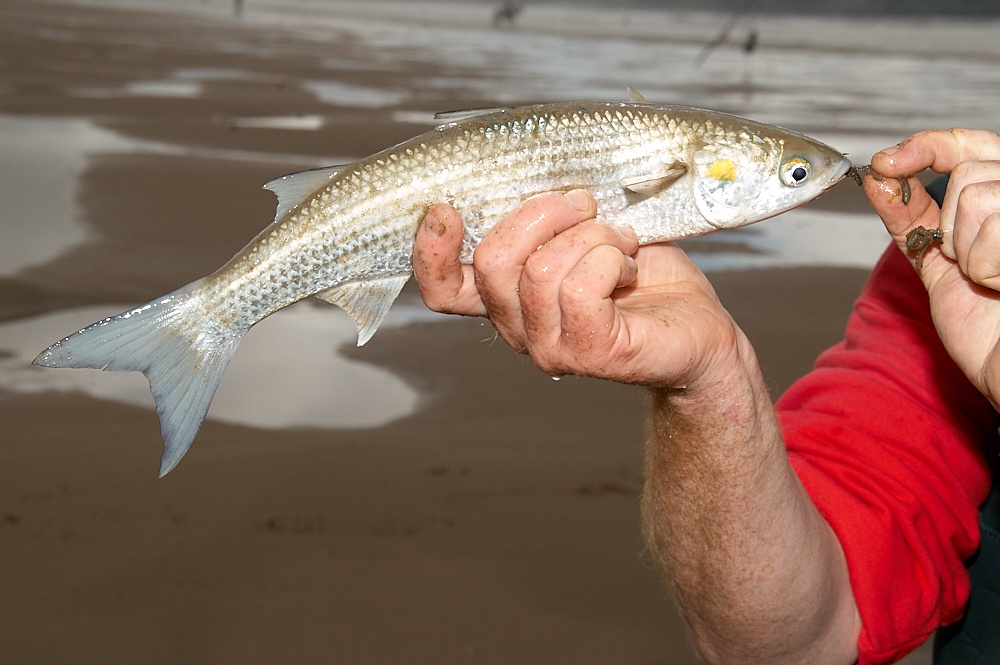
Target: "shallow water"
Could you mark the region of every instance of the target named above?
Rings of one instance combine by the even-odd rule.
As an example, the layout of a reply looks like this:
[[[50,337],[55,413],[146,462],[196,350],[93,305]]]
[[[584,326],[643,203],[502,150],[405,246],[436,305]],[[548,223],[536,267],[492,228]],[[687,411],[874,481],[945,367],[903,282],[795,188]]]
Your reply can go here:
[[[85,166],[88,155],[98,148],[122,148],[116,134],[96,128],[90,121],[79,119],[61,119],[57,121],[0,115],[0,143],[3,147],[3,157],[0,161],[0,218],[3,222],[3,238],[0,244],[0,275],[11,276],[26,268],[48,262],[87,238],[86,228],[80,221],[75,202],[76,183]]]

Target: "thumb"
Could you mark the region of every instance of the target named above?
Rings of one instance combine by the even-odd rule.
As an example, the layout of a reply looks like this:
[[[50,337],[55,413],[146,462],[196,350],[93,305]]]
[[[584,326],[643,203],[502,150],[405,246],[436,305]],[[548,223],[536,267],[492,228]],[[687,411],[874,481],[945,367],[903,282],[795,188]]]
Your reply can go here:
[[[942,248],[946,256],[955,257],[953,241],[954,203],[945,209],[949,212],[942,216],[941,211],[912,176],[928,168],[939,173],[951,173],[961,162],[986,160],[995,161],[1000,160],[1000,137],[992,131],[954,128],[946,130],[929,130],[912,135],[899,144],[875,154],[872,158],[871,168],[876,173],[889,178],[907,178],[913,192],[908,211],[898,205],[892,206],[893,191],[891,182],[879,182],[872,178],[866,178],[865,190],[873,206],[900,247],[905,249],[904,236],[919,225],[929,229],[939,229],[944,235]]]
[[[873,156],[871,166],[878,173],[884,176],[896,178],[912,176],[928,168],[939,173],[950,173],[959,163],[969,160],[1000,160],[1000,136],[990,130],[955,129],[945,130],[929,130],[912,135],[898,145],[879,152]]]

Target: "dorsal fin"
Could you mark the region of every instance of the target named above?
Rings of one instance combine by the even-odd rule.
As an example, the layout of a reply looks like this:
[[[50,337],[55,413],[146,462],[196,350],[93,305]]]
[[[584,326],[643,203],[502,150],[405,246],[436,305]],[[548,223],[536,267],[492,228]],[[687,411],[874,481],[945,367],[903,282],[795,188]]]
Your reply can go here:
[[[273,192],[278,199],[275,221],[282,219],[286,214],[299,205],[314,192],[327,184],[345,166],[339,165],[303,171],[279,177],[265,184],[263,188]]]
[[[483,107],[481,108],[473,108],[448,111],[435,113],[434,118],[438,120],[442,120],[455,121],[502,112],[510,111],[513,107]]]
[[[648,197],[654,196],[664,191],[678,179],[686,173],[687,169],[686,164],[675,162],[667,167],[665,171],[623,180],[620,185],[627,190]]]
[[[629,101],[639,103],[647,103],[647,99],[638,91],[630,86],[626,88],[628,95]]]

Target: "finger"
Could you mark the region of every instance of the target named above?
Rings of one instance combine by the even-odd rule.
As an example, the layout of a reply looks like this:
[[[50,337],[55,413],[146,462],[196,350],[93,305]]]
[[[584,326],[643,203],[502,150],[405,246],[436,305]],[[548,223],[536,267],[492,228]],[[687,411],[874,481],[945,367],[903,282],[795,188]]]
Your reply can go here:
[[[957,165],[952,172],[941,208],[940,229],[944,235],[944,241],[941,248],[944,254],[950,258],[955,259],[966,253],[969,245],[978,231],[979,222],[988,214],[995,210],[1000,210],[1000,202],[989,196],[989,192],[978,185],[992,181],[1000,180],[1000,161],[966,161]],[[956,219],[964,220],[961,227],[956,229]],[[959,218],[960,203],[964,211]]]
[[[552,375],[573,374],[597,375],[606,370],[606,366],[619,337],[621,323],[612,295],[618,286],[634,279],[637,270],[634,260],[610,245],[603,244],[592,247],[581,259],[558,286],[558,307],[554,309],[562,313],[562,320],[556,331],[556,336],[550,340],[533,340],[530,349],[532,360],[542,370]]]
[[[460,255],[464,231],[460,215],[451,205],[437,204],[429,209],[417,231],[413,253],[413,270],[423,300],[429,308],[439,312],[481,316],[487,313],[479,294],[471,267],[460,263]]]
[[[878,173],[884,176],[895,178],[914,175],[928,168],[940,173],[950,173],[959,163],[969,160],[1000,160],[1000,136],[989,130],[956,129],[947,130],[933,130],[917,133],[906,139],[900,144],[877,153],[873,156],[871,166]]]
[[[926,229],[937,229],[940,223],[940,209],[919,182],[911,186],[911,197],[908,205],[903,204],[896,190],[898,185],[889,181],[880,181],[869,177],[864,180],[865,191],[873,207],[882,220],[897,246],[918,270],[919,275],[927,290],[932,291],[937,283],[955,269],[955,264],[939,251],[939,244],[928,240],[928,244],[923,250],[917,249],[911,250],[907,244],[908,234],[922,227]]]
[[[864,181],[864,191],[875,211],[880,217],[896,244],[906,253],[906,235],[919,225],[929,229],[939,228],[940,209],[923,187],[915,181],[911,186],[911,195],[908,204],[902,203],[901,189],[899,183],[894,180],[866,177]]]
[[[474,252],[473,265],[477,287],[491,319],[501,336],[516,349],[522,350],[525,342],[519,295],[518,291],[521,273],[529,256],[559,233],[583,221],[593,218],[596,213],[596,201],[584,190],[574,190],[566,193],[550,193],[537,196],[526,201],[515,211],[503,219],[484,239]]]
[[[558,343],[561,332],[563,314],[560,310],[560,290],[567,275],[576,269],[579,263],[596,248],[606,246],[618,256],[614,264],[620,263],[623,257],[634,253],[638,247],[638,239],[630,229],[619,229],[591,220],[575,226],[556,236],[527,259],[519,284],[520,300],[526,335],[533,346]],[[598,299],[605,297],[601,285],[595,285]],[[581,283],[580,287],[588,294],[592,291]],[[615,270],[613,265],[608,267],[609,274]]]
[[[1000,292],[1000,212],[993,212],[985,218],[967,252],[963,270],[972,280],[981,285]]]
[[[982,374],[982,386],[980,386],[980,391],[989,398],[994,410],[1000,410],[1000,405],[996,396],[1000,395],[1000,345],[998,345],[987,355]]]
[[[648,295],[656,298],[665,289],[686,289],[692,286],[698,290],[715,293],[707,279],[682,249],[671,241],[641,246],[632,256],[638,265],[638,272],[635,280],[619,289],[615,296],[616,301],[620,303],[627,298],[630,302],[639,303]]]
[[[599,339],[604,339],[606,345],[615,341],[616,307],[611,296],[617,289],[635,280],[638,269],[634,259],[610,245],[599,245],[587,253],[562,283],[559,294],[560,309],[562,316],[562,342],[578,349],[588,349]]]

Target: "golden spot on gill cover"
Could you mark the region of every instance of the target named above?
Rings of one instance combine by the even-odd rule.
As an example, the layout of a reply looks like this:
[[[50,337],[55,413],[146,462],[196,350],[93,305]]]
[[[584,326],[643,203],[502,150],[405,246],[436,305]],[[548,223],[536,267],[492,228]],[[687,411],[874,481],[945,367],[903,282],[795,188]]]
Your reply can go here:
[[[736,176],[737,168],[734,162],[728,159],[718,159],[708,167],[708,175],[716,180],[731,181],[736,180]]]

